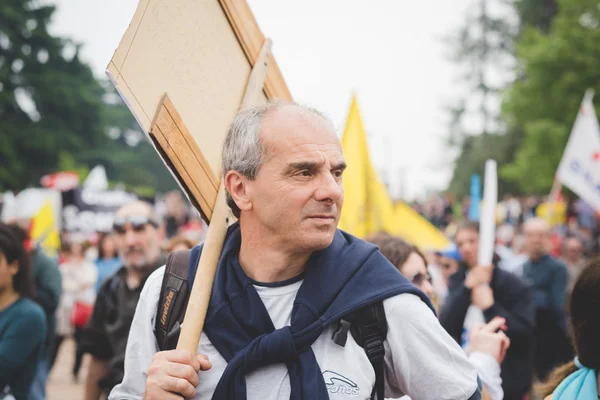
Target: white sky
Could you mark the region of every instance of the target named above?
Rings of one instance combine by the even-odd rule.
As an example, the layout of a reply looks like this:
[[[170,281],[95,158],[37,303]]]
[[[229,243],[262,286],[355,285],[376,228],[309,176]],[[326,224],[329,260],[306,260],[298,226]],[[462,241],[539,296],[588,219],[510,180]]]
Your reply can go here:
[[[440,138],[446,133],[446,116],[442,107],[457,97],[460,87],[456,80],[458,68],[445,58],[447,53],[442,38],[456,31],[473,0],[361,0],[248,0],[264,34],[274,40],[273,51],[295,100],[318,108],[329,115],[341,132],[344,125],[352,94],[356,92],[368,134],[372,160],[380,172],[389,171],[392,195],[399,193],[401,178],[405,178],[404,194],[409,198],[422,195],[429,189],[444,188],[451,175],[451,159]],[[70,37],[83,45],[82,58],[90,63],[97,75],[102,75],[133,15],[138,0],[46,0],[59,6],[51,28],[52,33]]]

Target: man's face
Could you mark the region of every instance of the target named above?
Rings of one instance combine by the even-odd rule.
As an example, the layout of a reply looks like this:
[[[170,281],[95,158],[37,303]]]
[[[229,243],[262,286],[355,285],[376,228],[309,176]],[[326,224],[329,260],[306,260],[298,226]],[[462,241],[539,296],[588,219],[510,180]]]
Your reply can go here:
[[[583,254],[583,247],[581,243],[578,239],[574,238],[566,239],[565,246],[565,258],[577,262],[582,258]]]
[[[124,207],[117,212],[115,219],[115,235],[117,250],[123,262],[126,267],[139,269],[151,266],[157,262],[160,254],[160,245],[161,235],[158,228],[152,224],[150,218],[152,208],[136,203]]]
[[[525,225],[524,229],[525,247],[526,251],[530,257],[538,257],[546,253],[548,245],[549,233],[546,227],[536,223],[529,225]]]
[[[276,111],[264,121],[261,133],[264,148],[268,158],[261,168],[255,180],[246,180],[246,191],[252,209],[248,210],[248,221],[260,226],[259,232],[265,232],[272,238],[264,238],[293,251],[312,251],[325,248],[331,244],[340,217],[343,201],[342,174],[345,168],[345,163],[340,141],[330,125],[322,117],[294,106],[289,106]]]
[[[439,264],[440,265],[443,278],[446,282],[458,269],[458,261],[452,258],[446,257],[441,257],[441,260]]]
[[[476,266],[478,263],[479,234],[475,231],[470,229],[460,229],[455,238],[457,246],[462,257],[466,264],[472,267]]]

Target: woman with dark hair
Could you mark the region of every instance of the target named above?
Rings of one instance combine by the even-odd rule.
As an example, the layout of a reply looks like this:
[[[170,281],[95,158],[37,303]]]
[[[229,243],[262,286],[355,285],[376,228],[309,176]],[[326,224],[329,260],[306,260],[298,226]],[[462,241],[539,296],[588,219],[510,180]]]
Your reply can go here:
[[[26,400],[37,369],[38,363],[42,352],[47,329],[45,315],[41,307],[32,300],[33,294],[33,283],[30,267],[30,261],[23,244],[17,237],[12,227],[5,224],[0,224],[0,397],[10,394],[18,400]]]
[[[534,303],[527,284],[514,275],[497,267],[498,257],[494,257],[493,265],[478,265],[479,237],[479,228],[477,223],[468,222],[460,225],[456,234],[455,241],[462,258],[458,271],[450,277],[448,293],[440,314],[440,323],[452,337],[468,351],[469,347],[469,331],[478,324],[488,323],[496,317],[504,318],[506,326],[506,333],[510,340],[511,345],[501,366],[502,386],[504,390],[504,398],[508,400],[522,400],[530,389],[533,370],[533,339],[535,315]]]
[[[98,243],[98,257],[95,263],[97,268],[98,273],[97,275],[96,292],[99,291],[101,285],[104,280],[115,272],[122,264],[116,250],[115,239],[113,235],[109,233],[102,233],[99,238]]]
[[[427,269],[427,263],[424,256],[417,247],[404,241],[403,239],[384,233],[379,233],[366,240],[378,246],[382,254],[405,276],[417,287],[434,300],[434,291],[431,281],[431,277]]]
[[[538,392],[549,400],[577,400],[598,399],[598,371],[600,371],[600,320],[597,313],[600,308],[600,258],[596,258],[590,262],[581,273],[576,281],[570,296],[569,304],[570,328],[572,341],[577,355],[574,360],[555,369],[551,374],[547,382],[538,387]]]
[[[477,371],[484,384],[484,390],[482,398],[495,400],[503,398],[500,375],[500,364],[503,360],[507,350],[510,346],[510,341],[501,330],[505,320],[497,318],[486,324],[476,324],[470,333],[471,348],[470,349],[469,360]],[[382,254],[405,276],[416,286],[425,292],[430,298],[436,294],[430,280],[425,257],[417,247],[396,236],[381,232],[366,240],[378,246]]]

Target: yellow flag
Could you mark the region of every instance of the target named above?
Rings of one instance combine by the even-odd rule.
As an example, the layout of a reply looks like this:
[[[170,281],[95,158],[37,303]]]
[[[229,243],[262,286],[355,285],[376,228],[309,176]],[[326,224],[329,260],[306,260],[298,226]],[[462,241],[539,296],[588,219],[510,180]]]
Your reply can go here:
[[[448,239],[436,228],[425,219],[405,204],[394,205],[384,185],[378,178],[369,156],[367,139],[356,98],[353,97],[345,128],[342,138],[342,146],[348,166],[343,176],[344,196],[344,205],[340,221],[339,228],[361,238],[383,231],[396,235],[423,249],[441,250],[449,245]]]
[[[356,97],[353,97],[345,128],[342,138],[342,146],[348,166],[343,176],[344,196],[344,204],[339,226],[339,228],[359,237],[364,237],[386,229],[385,224],[392,219],[393,206],[384,186],[379,180],[370,160],[366,135],[360,114]]]
[[[567,206],[564,201],[556,201],[553,205],[547,202],[540,204],[537,208],[536,212],[536,216],[545,220],[550,226],[561,225],[566,224],[567,220],[566,216]],[[554,207],[552,211],[550,207]]]
[[[407,205],[403,203],[400,203],[395,206],[394,213],[394,222],[390,227],[390,233],[401,237],[422,250],[443,250],[449,246],[450,242],[444,234],[426,219]]]
[[[31,225],[30,236],[32,241],[37,244],[40,244],[47,253],[55,256],[60,248],[60,236],[54,219],[54,215],[51,201],[47,200],[37,214],[32,218]]]

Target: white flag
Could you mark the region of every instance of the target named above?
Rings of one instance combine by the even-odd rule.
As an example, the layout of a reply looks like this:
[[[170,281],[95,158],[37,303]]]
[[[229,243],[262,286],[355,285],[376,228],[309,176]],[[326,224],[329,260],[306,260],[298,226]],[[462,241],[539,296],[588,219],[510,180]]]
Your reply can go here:
[[[588,91],[585,95],[568,141],[557,172],[557,179],[576,194],[583,200],[598,211],[600,211],[600,128],[592,101],[593,91]]]

